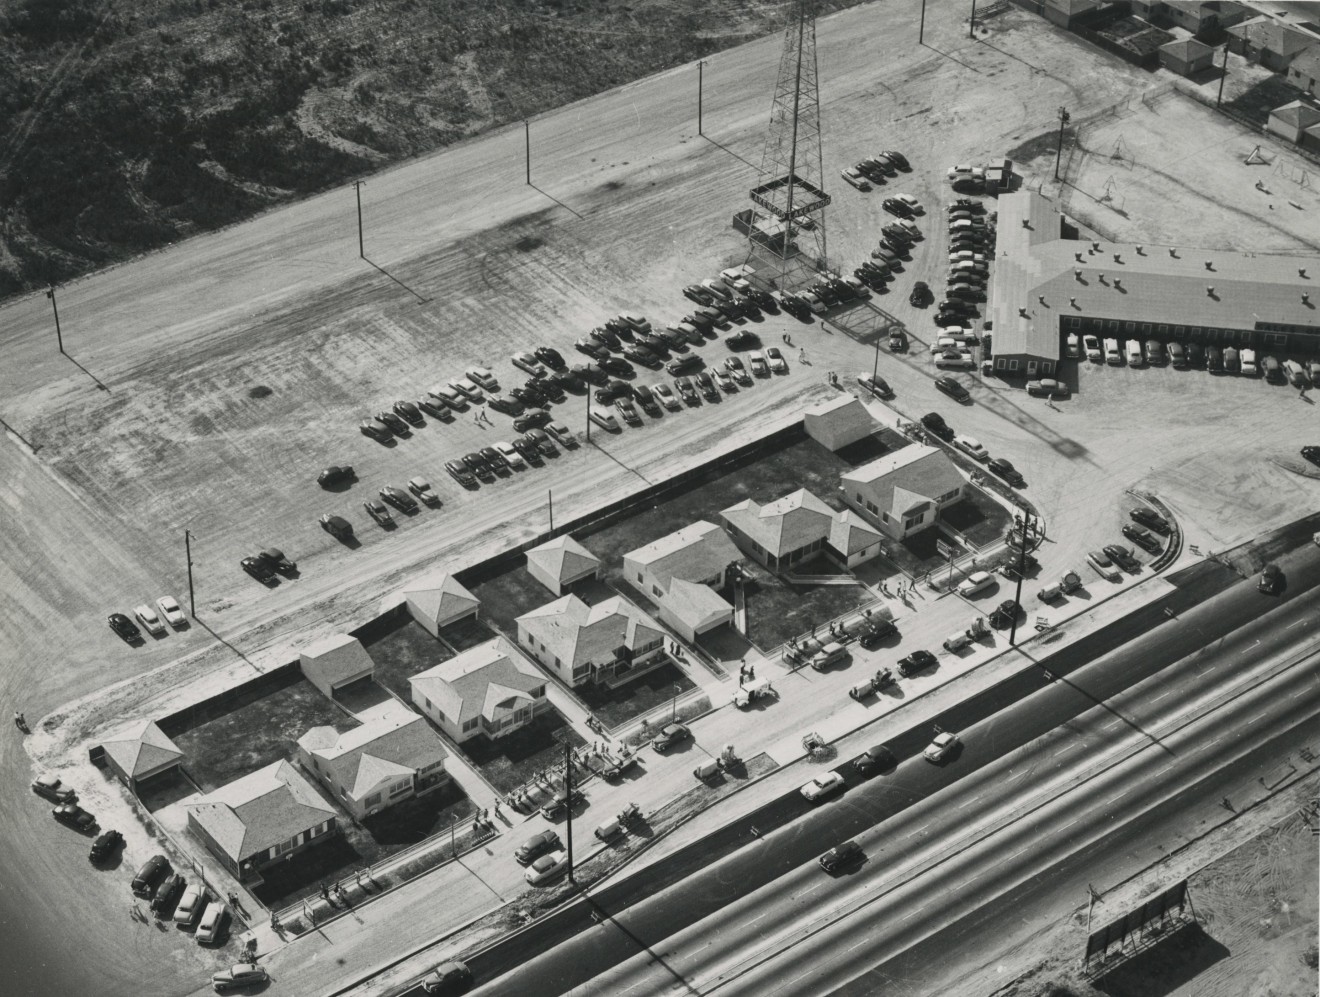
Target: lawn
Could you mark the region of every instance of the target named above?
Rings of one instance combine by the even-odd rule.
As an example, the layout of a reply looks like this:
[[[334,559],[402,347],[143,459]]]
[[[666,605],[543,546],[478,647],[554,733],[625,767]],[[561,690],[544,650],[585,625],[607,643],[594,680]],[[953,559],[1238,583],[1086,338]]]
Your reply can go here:
[[[469,588],[480,601],[483,613],[490,627],[494,627],[516,641],[517,626],[515,621],[517,617],[560,598],[531,576],[523,563],[516,567]]]
[[[1012,522],[1012,514],[1000,503],[977,487],[968,486],[964,500],[941,513],[941,518],[949,527],[967,537],[970,542],[978,547],[983,547],[1001,540]]]
[[[300,676],[288,685],[253,701],[240,703],[231,710],[172,737],[184,755],[184,767],[201,788],[209,792],[276,761],[292,759],[297,739],[314,726],[328,725],[343,733],[359,724],[305,679]]]
[[[676,692],[680,696],[696,686],[675,664],[668,663],[614,688],[588,682],[576,688],[578,696],[608,729],[614,729],[674,698]]]
[[[955,556],[961,556],[965,551],[934,528],[923,530],[896,543],[891,542],[886,545],[886,550],[890,559],[897,563],[904,573],[911,578],[920,580],[928,573],[944,566],[948,563],[948,558],[937,549],[937,540],[955,547]]]
[[[392,691],[406,702],[412,702],[408,678],[455,656],[453,652],[444,642],[436,639],[406,612],[373,625],[359,632],[359,637],[375,665],[374,677],[376,682]]]
[[[561,738],[566,736],[574,747],[586,743],[558,711],[553,709],[536,717],[526,726],[499,738],[476,737],[462,743],[459,747],[470,762],[480,769],[486,780],[503,794],[507,794],[527,783],[533,776],[562,762],[564,750]]]
[[[835,456],[854,468],[867,464],[887,454],[893,453],[913,443],[908,437],[893,430],[886,428],[878,432],[846,446],[835,452]]]
[[[873,599],[873,595],[861,585],[820,585],[788,584],[754,561],[747,559],[742,564],[747,580],[745,587],[749,639],[764,652],[786,642],[788,638],[809,632],[813,626],[824,627],[827,622]],[[817,565],[812,561],[798,566],[803,573],[811,573]]]

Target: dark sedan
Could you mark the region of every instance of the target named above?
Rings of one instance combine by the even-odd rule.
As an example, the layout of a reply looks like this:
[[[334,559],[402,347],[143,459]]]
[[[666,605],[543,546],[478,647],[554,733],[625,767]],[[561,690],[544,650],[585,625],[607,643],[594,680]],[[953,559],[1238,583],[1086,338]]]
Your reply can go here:
[[[113,613],[108,618],[108,624],[115,633],[127,642],[132,643],[141,639],[141,633],[137,626],[125,615],[121,613]]]
[[[961,402],[970,400],[970,394],[962,384],[953,377],[943,376],[935,379],[935,386],[940,390],[956,400]]]
[[[394,413],[408,422],[413,425],[420,426],[423,422],[423,418],[420,410],[417,405],[413,402],[405,400],[399,400],[394,403],[393,408]]]
[[[1103,550],[1121,569],[1134,574],[1139,572],[1141,567],[1140,563],[1133,555],[1130,549],[1122,545],[1106,545]]]
[[[457,481],[464,487],[471,487],[476,485],[476,480],[473,474],[462,461],[456,460],[450,460],[445,463],[445,470]]]
[[[345,465],[343,466],[330,466],[322,470],[318,476],[318,483],[323,487],[330,487],[346,481],[352,481],[355,477],[352,466]]]
[[[907,677],[937,665],[937,660],[934,654],[925,650],[918,650],[899,660],[898,667],[900,674]]]
[[[1014,600],[1004,600],[990,615],[989,621],[992,627],[998,630],[1009,629],[1021,614],[1021,605]]]
[[[1015,487],[1025,487],[1025,482],[1022,476],[1010,461],[1002,458],[993,458],[987,462],[988,469]]]
[[[1170,524],[1160,515],[1152,510],[1142,507],[1131,509],[1129,515],[1132,520],[1159,533],[1167,535],[1170,531]]]
[[[80,831],[87,831],[96,826],[95,818],[88,812],[75,804],[63,804],[53,808],[52,813],[56,820]]]
[[[1163,548],[1161,540],[1149,531],[1139,526],[1128,524],[1123,527],[1121,532],[1128,539],[1138,546],[1150,553],[1159,553]]]
[[[406,435],[410,433],[410,428],[407,422],[402,418],[392,412],[387,412],[383,411],[375,416],[376,419],[387,427],[397,435]]]
[[[930,432],[941,439],[948,441],[955,435],[953,430],[938,413],[931,412],[921,418],[922,425]]]
[[[537,359],[553,370],[563,370],[566,366],[566,361],[560,352],[549,346],[541,346],[536,348],[534,352]]]

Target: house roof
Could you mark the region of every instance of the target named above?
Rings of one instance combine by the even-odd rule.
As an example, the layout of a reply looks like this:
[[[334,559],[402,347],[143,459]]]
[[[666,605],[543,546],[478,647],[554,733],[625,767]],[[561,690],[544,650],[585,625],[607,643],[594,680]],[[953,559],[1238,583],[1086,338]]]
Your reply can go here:
[[[863,492],[879,509],[899,518],[915,506],[930,502],[966,483],[943,450],[920,444],[911,444],[841,476],[841,486],[846,490]]]
[[[528,563],[564,584],[594,573],[602,562],[585,547],[570,536],[564,534],[525,552]]]
[[[367,796],[384,781],[393,781],[446,758],[448,754],[442,743],[422,717],[392,700],[395,708],[385,714],[342,733],[329,726],[312,727],[297,743],[322,762],[333,774],[335,782],[356,800]]]
[[[358,639],[346,634],[339,634],[324,638],[303,649],[299,655],[304,672],[311,668],[332,686],[374,672],[374,662]]]
[[[662,588],[668,587],[671,579],[681,579],[691,582],[704,580],[720,574],[731,564],[741,560],[742,554],[720,527],[707,521],[698,521],[642,547],[624,554],[625,562],[633,562],[645,568]]]
[[[1272,324],[1320,332],[1319,314],[1301,296],[1306,292],[1316,304],[1315,274],[1320,273],[1320,257],[1300,257],[1142,244],[1120,243],[1060,238],[1060,217],[1048,200],[1030,191],[1000,196],[993,300],[988,317],[993,318],[996,356],[1028,356],[1058,361],[1063,314],[1145,324],[1215,329],[1268,329]],[[1299,266],[1307,270],[1308,278],[1300,277]],[[1113,284],[1115,276],[1121,280],[1121,291]],[[1207,293],[1207,286],[1216,288],[1214,298]]]
[[[278,761],[216,790],[188,807],[189,815],[203,827],[218,847],[237,864],[318,825],[336,816],[335,812],[297,770],[286,761]]]
[[[814,436],[813,429],[831,436],[859,439],[876,431],[878,423],[858,398],[850,394],[840,394],[824,402],[806,409],[804,413],[804,422],[808,434]]]
[[[1270,113],[1270,118],[1277,118],[1283,123],[1301,128],[1306,128],[1320,121],[1320,111],[1312,106],[1301,101],[1297,100],[1273,109]]]
[[[460,724],[478,717],[494,720],[499,709],[515,709],[517,704],[534,702],[537,689],[544,696],[545,676],[505,639],[501,637],[475,647],[409,678],[414,695],[419,693],[438,706],[443,713]]]
[[[624,646],[633,650],[663,638],[663,631],[649,621],[637,607],[617,596],[590,607],[575,595],[569,595],[516,618],[518,624],[541,642],[550,653],[572,666],[613,660],[618,649]]]
[[[1228,28],[1228,33],[1244,39],[1259,48],[1286,57],[1292,56],[1315,44],[1317,40],[1316,35],[1268,16],[1263,15],[1256,18],[1239,23]]]
[[[805,489],[800,489],[763,506],[749,498],[720,512],[724,519],[776,557],[801,548],[816,540],[823,540],[829,533],[835,512],[821,500]]]
[[[836,514],[828,541],[831,547],[845,556],[850,556],[876,544],[883,539],[882,535],[850,509]]]
[[[1178,39],[1161,46],[1160,50],[1187,61],[1191,61],[1213,52],[1213,48],[1191,37]]]
[[[119,769],[132,778],[157,771],[163,767],[182,758],[183,753],[163,732],[153,720],[143,720],[135,723],[102,742],[102,747],[114,760]]]
[[[452,619],[468,613],[480,606],[478,598],[461,584],[450,572],[441,571],[421,578],[403,589],[403,594],[408,603],[420,614],[431,620],[440,621]]]
[[[1320,78],[1320,45],[1314,45],[1295,55],[1289,67],[1289,73],[1312,78]]]
[[[707,585],[675,578],[665,593],[658,599],[661,605],[694,630],[700,630],[715,620],[730,616],[733,608],[730,603]]]

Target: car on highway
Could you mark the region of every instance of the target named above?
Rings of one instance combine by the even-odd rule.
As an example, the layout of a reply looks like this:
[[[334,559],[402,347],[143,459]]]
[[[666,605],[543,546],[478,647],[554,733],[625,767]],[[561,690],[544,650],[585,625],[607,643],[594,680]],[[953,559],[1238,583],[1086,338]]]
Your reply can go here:
[[[560,838],[555,830],[547,830],[531,836],[518,847],[514,854],[515,860],[521,864],[526,865],[539,856],[553,850],[557,850],[563,847]]]
[[[930,667],[934,667],[938,663],[935,655],[925,650],[916,650],[897,662],[901,676],[908,677]]]
[[[360,432],[365,435],[377,441],[382,443],[390,441],[394,436],[387,427],[373,420],[365,420],[359,426]]]
[[[364,510],[383,528],[389,529],[395,527],[395,522],[387,507],[382,502],[375,500],[368,500],[363,503]]]
[[[1131,524],[1126,524],[1121,529],[1122,535],[1138,546],[1150,553],[1159,553],[1164,548],[1159,538],[1145,528]]]
[[[353,537],[353,529],[350,523],[339,515],[325,514],[320,517],[319,522],[324,530],[342,541]]]
[[[1035,396],[1042,396],[1052,398],[1066,398],[1071,394],[1068,386],[1057,380],[1048,378],[1043,378],[1026,382],[1026,388],[1029,394]]]
[[[814,777],[801,787],[799,791],[803,798],[809,801],[814,802],[843,789],[845,785],[844,777],[836,771],[830,771]]]
[[[935,377],[935,387],[959,402],[970,401],[970,394],[964,386],[955,378],[948,376]]]
[[[1129,511],[1129,517],[1137,523],[1162,534],[1168,535],[1172,529],[1165,518],[1152,510],[1142,507],[1137,507]]]
[[[1012,486],[1020,488],[1025,486],[1024,478],[1011,462],[1003,458],[991,458],[987,463],[987,468]]]
[[[379,490],[379,497],[385,502],[406,513],[410,513],[418,510],[418,503],[406,492],[394,486],[385,486]]]
[[[1284,574],[1276,563],[1268,563],[1263,567],[1258,584],[1258,590],[1264,594],[1273,595],[1277,594],[1282,590],[1284,583]]]
[[[213,974],[211,979],[212,985],[217,993],[223,993],[230,990],[250,987],[269,981],[269,974],[264,967],[256,963],[240,963]]]
[[[953,439],[954,431],[938,413],[932,412],[921,417],[921,423],[923,427],[937,437],[947,441]]]
[[[467,964],[457,960],[451,960],[442,964],[421,980],[421,986],[424,993],[441,997],[458,997],[469,992],[474,984],[474,974]]]
[[[407,400],[397,400],[393,406],[393,412],[397,415],[405,420],[412,425],[419,426],[423,424],[423,418],[420,410],[415,403]]]
[[[560,850],[549,853],[538,858],[528,867],[524,874],[525,881],[531,885],[540,885],[551,881],[568,871],[568,857],[565,851]]]
[[[970,597],[991,587],[995,584],[996,580],[990,572],[984,571],[975,571],[957,586],[958,595],[965,597]]]
[[[156,606],[161,615],[168,624],[176,629],[183,627],[186,623],[186,617],[176,599],[169,595],[160,597],[156,601]]]
[[[923,756],[927,761],[938,764],[945,760],[948,756],[959,744],[957,736],[951,732],[941,731],[936,736],[928,747],[923,751]]]
[[[536,408],[528,410],[513,420],[513,430],[522,433],[534,428],[538,428],[549,423],[551,419],[550,413],[543,409]]]
[[[33,780],[30,785],[33,791],[51,801],[59,804],[71,802],[76,796],[76,791],[62,782],[59,777],[49,774],[42,774]]]
[[[407,485],[408,490],[418,499],[428,505],[434,507],[441,505],[441,499],[435,492],[428,480],[420,477],[415,477],[408,480]]]
[[[93,841],[89,851],[89,860],[97,863],[107,861],[117,848],[121,847],[124,843],[124,838],[121,832],[115,829],[109,829],[100,833]]]
[[[875,771],[892,769],[897,765],[897,760],[892,751],[884,744],[871,747],[852,760],[852,767],[859,775],[868,775]]]
[[[317,483],[325,488],[340,484],[344,482],[354,480],[355,474],[351,465],[337,466],[333,465],[325,468],[318,474]]]
[[[820,866],[828,873],[833,873],[841,869],[863,861],[864,855],[860,845],[856,841],[850,840],[841,843],[820,856],[819,861]]]
[[[1111,544],[1104,547],[1103,552],[1116,564],[1123,570],[1134,574],[1140,572],[1141,564],[1133,555],[1131,549],[1119,544]]]
[[[663,753],[676,744],[691,737],[690,730],[684,725],[680,723],[672,723],[663,727],[651,742],[653,748],[659,753]]]
[[[63,803],[52,809],[52,814],[56,820],[79,831],[87,831],[94,827],[96,822],[92,814],[73,803]]]
[[[408,423],[399,416],[390,411],[381,411],[375,415],[376,421],[382,424],[397,436],[405,436],[410,435],[411,429]]]

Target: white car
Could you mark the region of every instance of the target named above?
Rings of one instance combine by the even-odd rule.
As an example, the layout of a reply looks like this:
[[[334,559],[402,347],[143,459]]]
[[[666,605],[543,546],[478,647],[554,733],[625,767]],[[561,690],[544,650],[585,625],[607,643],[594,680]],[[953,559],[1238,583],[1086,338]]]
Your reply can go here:
[[[789,369],[786,361],[778,347],[769,347],[764,352],[770,368],[773,372],[780,373],[785,372]]]
[[[1104,358],[1101,350],[1099,341],[1097,337],[1093,335],[1088,334],[1083,336],[1083,349],[1088,360],[1094,362],[1102,362]]]
[[[988,262],[987,257],[983,254],[968,250],[962,250],[948,254],[950,264],[968,261],[976,263],[987,264]]]
[[[959,584],[957,590],[959,595],[966,597],[974,595],[988,588],[995,583],[995,578],[991,573],[984,571],[977,571],[968,576],[964,581]]]
[[[1106,365],[1121,365],[1123,361],[1118,342],[1116,338],[1106,338],[1104,341],[1104,353]]]
[[[466,408],[467,402],[463,395],[451,386],[436,386],[429,391],[430,395],[449,408],[461,410]]]
[[[134,614],[143,627],[152,635],[163,635],[166,631],[165,625],[154,609],[144,603],[135,608]]]
[[[407,481],[407,487],[410,492],[427,505],[436,506],[440,505],[441,500],[427,480],[419,477],[415,477]]]
[[[940,732],[926,749],[923,754],[925,759],[933,763],[940,763],[959,743],[956,735],[949,732]]]
[[[229,918],[228,906],[219,902],[212,902],[206,906],[196,932],[195,939],[199,945],[205,945],[214,944],[221,935]]]
[[[165,621],[175,628],[181,628],[186,622],[186,618],[178,602],[171,596],[162,596],[156,601],[156,605]]]
[[[59,777],[48,774],[42,774],[32,781],[31,788],[40,795],[58,804],[71,802],[76,797],[76,791],[63,783]]]
[[[958,273],[968,272],[980,274],[985,274],[987,271],[987,265],[984,261],[979,262],[974,260],[967,259],[953,262],[950,267],[951,272]]]
[[[483,366],[474,366],[465,372],[467,378],[489,391],[494,392],[499,390],[498,380],[492,371]]]
[[[667,409],[674,410],[681,410],[682,404],[668,384],[662,384],[653,385],[653,393]]]
[[[728,373],[724,370],[716,368],[709,371],[717,384],[725,393],[733,392],[735,388],[734,382]]]
[[[989,455],[984,446],[972,437],[961,435],[955,435],[953,445],[974,459],[983,462],[989,460]]]
[[[898,218],[892,223],[915,236],[920,235],[920,230],[916,223],[909,219]]]
[[[494,444],[495,450],[502,455],[510,466],[514,468],[522,468],[526,466],[525,458],[508,442],[504,441],[499,441]]]
[[[1144,362],[1144,358],[1141,347],[1140,342],[1135,339],[1127,340],[1126,349],[1126,357],[1128,365],[1134,367],[1138,367],[1142,366]]]
[[[512,364],[536,378],[548,378],[549,370],[531,354],[526,352],[514,353],[511,359]]]
[[[841,171],[841,177],[848,183],[859,191],[869,191],[873,188],[870,183],[854,166]]]
[[[198,883],[192,883],[187,886],[173,914],[173,920],[176,925],[185,926],[191,925],[195,921],[206,906],[209,895],[205,887]]]
[[[213,988],[220,993],[230,989],[242,988],[267,981],[269,977],[266,969],[257,963],[245,963],[235,965],[226,970],[213,974],[212,979]]]
[[[939,355],[935,358],[934,367],[941,369],[973,369],[976,365],[971,352],[963,351],[956,355],[944,354]]]
[[[1081,347],[1079,338],[1076,333],[1066,336],[1065,347],[1066,356],[1070,358],[1079,358],[1081,355]]]
[[[617,421],[612,413],[598,409],[592,409],[590,413],[591,420],[601,427],[611,432],[617,432],[621,431]]]
[[[814,778],[800,788],[801,795],[809,801],[816,801],[843,788],[845,780],[843,776],[835,771],[830,771]]]
[[[567,853],[561,849],[537,858],[525,871],[525,881],[532,885],[539,885],[555,878],[566,871],[568,867],[568,860]]]
[[[545,430],[557,442],[566,448],[576,448],[578,444],[577,440],[573,433],[562,423],[553,422],[546,425]]]
[[[466,378],[460,378],[448,383],[449,387],[469,400],[476,402],[480,402],[484,400],[484,395],[481,389],[473,382]]]
[[[921,213],[923,210],[918,200],[913,195],[902,193],[890,195],[892,198],[905,204],[915,212]]]

